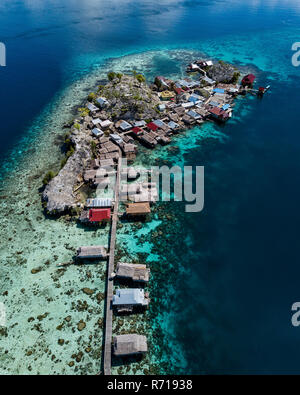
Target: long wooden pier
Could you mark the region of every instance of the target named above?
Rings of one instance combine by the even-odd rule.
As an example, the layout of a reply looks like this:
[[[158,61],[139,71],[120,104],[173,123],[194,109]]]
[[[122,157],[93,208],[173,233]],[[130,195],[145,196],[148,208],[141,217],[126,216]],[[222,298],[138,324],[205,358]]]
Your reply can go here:
[[[122,155],[120,150],[119,155],[116,180],[114,195],[115,195],[115,200],[111,223],[110,243],[110,247],[108,263],[107,268],[107,281],[106,308],[105,331],[104,358],[103,365],[104,375],[111,375],[111,360],[112,338],[112,321],[113,313],[112,309],[113,287],[113,282],[111,279],[111,275],[114,270],[115,249],[116,241],[116,235],[118,218],[119,204],[120,178],[121,169],[122,163]]]

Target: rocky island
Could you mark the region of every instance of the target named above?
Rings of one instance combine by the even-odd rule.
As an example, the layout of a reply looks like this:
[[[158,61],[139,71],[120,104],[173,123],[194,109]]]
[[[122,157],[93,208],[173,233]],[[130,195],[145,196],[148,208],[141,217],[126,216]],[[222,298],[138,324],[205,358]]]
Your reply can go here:
[[[42,195],[43,204],[48,214],[61,214],[74,209],[78,211],[84,208],[85,203],[77,192],[84,183],[99,185],[99,169],[103,163],[114,165],[121,154],[129,160],[134,160],[138,147],[137,142],[153,149],[158,144],[169,144],[172,136],[187,128],[202,124],[205,120],[213,120],[217,122],[226,122],[232,115],[234,104],[234,99],[237,95],[245,93],[252,83],[238,83],[240,75],[239,71],[233,66],[222,61],[216,62],[201,60],[196,60],[186,68],[190,78],[184,78],[177,81],[173,81],[162,76],[157,76],[152,84],[147,83],[144,76],[135,72],[131,76],[113,72],[108,73],[108,80],[106,84],[98,86],[95,92],[90,93],[84,106],[79,108],[79,116],[75,118],[70,126],[70,132],[65,139],[68,150],[66,157],[58,174],[48,174],[45,181],[46,186]]]

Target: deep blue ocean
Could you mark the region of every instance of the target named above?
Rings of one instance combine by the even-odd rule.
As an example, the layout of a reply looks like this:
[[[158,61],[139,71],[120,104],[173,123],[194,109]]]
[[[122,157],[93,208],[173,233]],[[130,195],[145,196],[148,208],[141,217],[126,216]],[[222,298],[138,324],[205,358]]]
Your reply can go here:
[[[300,328],[291,326],[291,305],[300,300],[300,244],[298,239],[300,223],[300,138],[298,120],[300,69],[292,66],[292,44],[300,39],[300,5],[298,0],[279,1],[275,0],[210,0],[164,0],[158,1],[96,0],[38,0],[26,1],[2,0],[0,6],[0,41],[6,45],[8,66],[0,68],[0,161],[9,161],[11,152],[43,109],[58,93],[90,71],[95,65],[115,57],[151,50],[189,48],[205,52],[208,56],[255,68],[259,85],[271,84],[271,90],[261,101],[251,97],[225,128],[216,127],[228,137],[223,143],[206,143],[185,151],[184,158],[186,165],[205,165],[205,209],[196,215],[182,213],[179,217],[182,232],[189,241],[188,247],[183,240],[178,254],[187,271],[180,272],[176,297],[168,306],[168,310],[176,312],[173,331],[186,363],[183,373],[299,373],[300,359]],[[156,68],[162,74],[172,73],[172,63],[158,57]]]

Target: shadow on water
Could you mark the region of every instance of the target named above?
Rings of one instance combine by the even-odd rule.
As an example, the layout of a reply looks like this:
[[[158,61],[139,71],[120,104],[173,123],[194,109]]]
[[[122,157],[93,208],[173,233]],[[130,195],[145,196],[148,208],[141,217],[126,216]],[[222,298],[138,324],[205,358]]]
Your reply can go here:
[[[113,355],[113,346],[112,349],[112,366],[115,367],[127,366],[132,364],[135,363],[139,363],[144,359],[144,355],[140,354],[135,355],[131,356],[117,357]]]

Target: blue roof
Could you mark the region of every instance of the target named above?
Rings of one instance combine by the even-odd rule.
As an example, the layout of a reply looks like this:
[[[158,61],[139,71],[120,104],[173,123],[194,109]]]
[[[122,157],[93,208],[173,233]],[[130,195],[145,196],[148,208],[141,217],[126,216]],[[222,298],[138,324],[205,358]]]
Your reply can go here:
[[[219,107],[220,105],[221,104],[215,101],[212,101],[208,103],[212,106]]]
[[[123,121],[122,123],[121,121],[120,127],[123,131],[124,130],[132,128],[132,127],[127,121]]]
[[[223,93],[226,91],[224,89],[216,88],[213,90],[213,92],[218,93]]]
[[[200,115],[194,111],[192,110],[190,110],[187,114],[193,118],[197,119],[200,118]]]
[[[152,122],[159,127],[161,127],[165,125],[163,121],[159,120],[156,120]]]
[[[168,126],[172,129],[174,129],[179,126],[178,124],[173,121],[170,121],[168,124]]]
[[[113,305],[140,305],[147,304],[144,297],[144,290],[142,289],[132,288],[134,289],[125,288],[127,289],[117,289],[115,295],[113,295]]]
[[[224,110],[226,110],[231,106],[229,104],[226,104],[222,106],[223,111]]]
[[[188,87],[187,86],[189,85],[188,81],[184,80],[178,80],[178,83],[177,81],[176,85],[179,84],[179,87],[184,86]]]
[[[108,104],[108,103],[107,99],[103,97],[100,97],[95,100],[101,105]]]
[[[103,131],[98,128],[94,128],[92,131],[92,132],[96,137],[101,136],[104,134]]]
[[[188,100],[189,101],[191,102],[195,102],[199,100],[199,96],[194,94],[195,95],[191,95]]]

